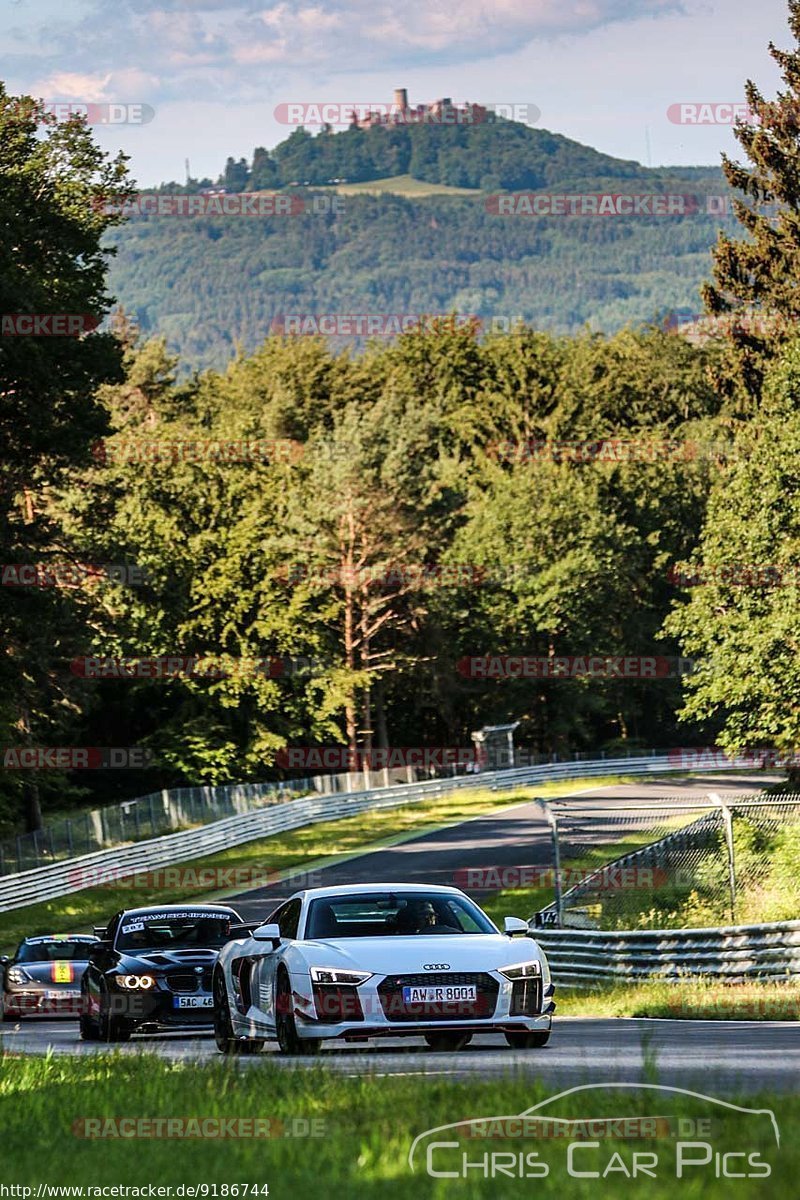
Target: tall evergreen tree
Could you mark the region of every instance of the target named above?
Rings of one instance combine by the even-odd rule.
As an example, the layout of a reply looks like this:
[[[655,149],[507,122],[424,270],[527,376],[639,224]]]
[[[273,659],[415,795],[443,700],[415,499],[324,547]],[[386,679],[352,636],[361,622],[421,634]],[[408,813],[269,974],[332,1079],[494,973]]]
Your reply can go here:
[[[744,195],[733,199],[734,212],[748,235],[738,240],[721,231],[713,255],[713,281],[703,286],[703,298],[708,312],[715,316],[734,315],[725,325],[729,349],[729,392],[740,386],[749,397],[758,397],[766,366],[778,348],[790,337],[800,316],[800,75],[800,0],[788,0],[789,24],[796,43],[794,50],[784,51],[769,43],[769,52],[781,70],[786,87],[774,101],[766,101],[754,82],[748,80],[744,88],[752,119],[737,124],[735,134],[751,165],[744,165],[723,155],[723,171],[730,186]]]

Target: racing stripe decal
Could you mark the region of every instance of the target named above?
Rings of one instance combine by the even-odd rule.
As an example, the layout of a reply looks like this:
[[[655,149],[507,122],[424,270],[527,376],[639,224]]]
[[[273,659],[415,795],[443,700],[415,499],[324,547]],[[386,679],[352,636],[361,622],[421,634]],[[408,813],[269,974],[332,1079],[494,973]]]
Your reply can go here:
[[[74,979],[74,972],[72,963],[68,961],[54,961],[51,966],[51,978],[54,983],[71,983]]]

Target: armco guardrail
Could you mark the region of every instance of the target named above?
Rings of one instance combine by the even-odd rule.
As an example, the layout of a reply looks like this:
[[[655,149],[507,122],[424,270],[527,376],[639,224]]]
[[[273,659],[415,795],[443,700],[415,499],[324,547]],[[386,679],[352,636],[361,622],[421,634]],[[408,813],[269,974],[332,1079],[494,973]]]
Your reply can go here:
[[[542,944],[548,957],[555,982],[576,987],[585,987],[611,981],[637,982],[650,979],[679,983],[695,981],[699,978],[717,978],[735,982],[760,980],[800,982],[800,920],[779,923],[699,929],[641,931],[552,930],[531,928],[531,935]]]
[[[674,756],[666,754],[639,759],[633,757],[547,764],[356,792],[306,797],[217,821],[209,825],[74,858],[0,878],[0,912],[58,897],[87,886],[93,870],[100,879],[147,871],[204,856],[246,842],[321,821],[333,820],[365,811],[398,806],[466,788],[506,790],[560,780],[599,776],[658,774],[676,770]],[[730,766],[752,768],[753,758],[730,762]],[[696,769],[719,770],[719,763],[709,763]]]

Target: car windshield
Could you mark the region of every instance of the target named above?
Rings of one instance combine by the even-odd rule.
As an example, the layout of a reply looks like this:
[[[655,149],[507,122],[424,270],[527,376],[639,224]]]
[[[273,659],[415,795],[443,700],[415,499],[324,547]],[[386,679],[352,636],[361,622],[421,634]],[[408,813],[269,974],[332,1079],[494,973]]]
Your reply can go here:
[[[496,929],[478,907],[466,897],[441,893],[404,892],[400,890],[365,894],[322,897],[311,901],[305,935],[309,939],[318,939],[385,936],[390,935],[457,935],[497,933]]]
[[[135,954],[146,950],[211,949],[221,948],[229,939],[232,921],[231,914],[188,911],[180,913],[148,912],[126,914],[121,921],[115,944],[117,950]]]
[[[22,943],[19,947],[14,961],[18,963],[50,962],[57,961],[88,960],[91,947],[95,944],[93,940],[78,940],[58,939],[53,941],[31,942]]]

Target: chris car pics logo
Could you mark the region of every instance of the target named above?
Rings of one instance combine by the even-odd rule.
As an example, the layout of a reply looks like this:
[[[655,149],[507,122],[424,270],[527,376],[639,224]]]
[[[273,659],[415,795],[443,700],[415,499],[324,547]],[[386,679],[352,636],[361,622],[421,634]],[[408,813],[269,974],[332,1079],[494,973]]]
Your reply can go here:
[[[685,1180],[700,1188],[708,1179],[757,1180],[770,1178],[780,1146],[780,1133],[773,1110],[750,1108],[688,1089],[657,1084],[600,1082],[572,1087],[517,1113],[471,1117],[420,1132],[410,1147],[407,1164],[412,1172],[448,1180],[561,1178],[617,1181],[661,1179]]]

